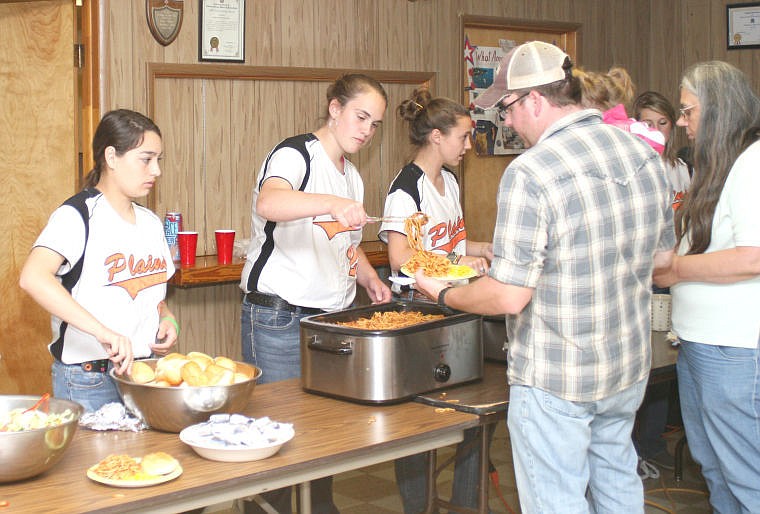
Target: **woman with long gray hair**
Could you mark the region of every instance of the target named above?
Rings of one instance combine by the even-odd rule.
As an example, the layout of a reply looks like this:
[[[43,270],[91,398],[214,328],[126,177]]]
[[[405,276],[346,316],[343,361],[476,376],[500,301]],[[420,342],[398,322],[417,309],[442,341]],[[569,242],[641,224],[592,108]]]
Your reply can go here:
[[[689,192],[676,215],[676,251],[657,265],[654,281],[661,286],[670,286],[673,302],[672,325],[681,343],[677,366],[682,412],[691,454],[700,465],[710,492],[710,502],[716,513],[760,513],[760,470],[756,464],[760,458],[760,309],[760,205],[757,198],[760,187],[760,100],[743,73],[727,62],[714,61],[696,64],[687,69],[681,81],[679,126],[685,127],[688,136],[694,143],[694,174]]]

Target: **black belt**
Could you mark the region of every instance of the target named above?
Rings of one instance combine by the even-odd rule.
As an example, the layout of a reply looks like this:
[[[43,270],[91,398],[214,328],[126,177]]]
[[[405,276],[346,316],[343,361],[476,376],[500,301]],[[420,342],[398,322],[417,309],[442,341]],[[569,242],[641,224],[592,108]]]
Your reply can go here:
[[[110,361],[107,359],[102,359],[98,360],[94,360],[85,362],[79,364],[84,371],[89,372],[99,372],[103,373],[108,370],[108,366]]]
[[[317,314],[321,314],[325,312],[324,310],[316,308],[298,306],[290,304],[279,296],[254,291],[246,294],[246,298],[250,303],[279,310],[285,310],[290,312],[299,313],[310,315]]]

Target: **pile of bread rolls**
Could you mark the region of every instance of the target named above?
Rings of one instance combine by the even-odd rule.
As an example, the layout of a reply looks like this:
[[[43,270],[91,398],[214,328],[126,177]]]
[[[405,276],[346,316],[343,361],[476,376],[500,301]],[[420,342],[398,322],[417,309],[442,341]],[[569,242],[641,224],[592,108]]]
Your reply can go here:
[[[190,352],[185,355],[180,353],[171,353],[157,360],[154,369],[147,362],[135,361],[132,366],[131,379],[136,383],[167,387],[171,387],[184,385],[191,386],[205,386],[230,385],[251,379],[250,375],[238,369],[237,364],[228,357],[220,356],[214,358],[202,352]]]

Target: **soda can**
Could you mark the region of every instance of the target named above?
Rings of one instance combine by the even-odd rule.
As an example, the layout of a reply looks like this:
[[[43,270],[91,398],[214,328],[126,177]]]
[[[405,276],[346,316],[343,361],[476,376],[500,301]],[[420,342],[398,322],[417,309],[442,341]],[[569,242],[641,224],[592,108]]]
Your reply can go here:
[[[165,235],[173,261],[180,261],[179,248],[177,234],[183,230],[182,219],[181,213],[177,212],[167,212],[164,223]]]

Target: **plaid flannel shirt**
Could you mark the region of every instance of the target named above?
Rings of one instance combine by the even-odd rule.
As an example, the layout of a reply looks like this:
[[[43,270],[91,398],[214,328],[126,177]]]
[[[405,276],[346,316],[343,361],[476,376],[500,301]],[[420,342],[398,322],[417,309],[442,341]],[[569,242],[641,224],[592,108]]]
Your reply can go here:
[[[536,144],[509,164],[500,182],[491,276],[501,282],[534,289],[532,300],[519,315],[508,317],[509,358],[508,382],[538,388],[570,401],[594,401],[614,394],[647,377],[651,363],[650,332],[651,279],[654,253],[673,248],[675,243],[670,193],[662,160],[648,145],[629,133],[602,123],[598,110],[584,110],[566,116],[547,129]]]

